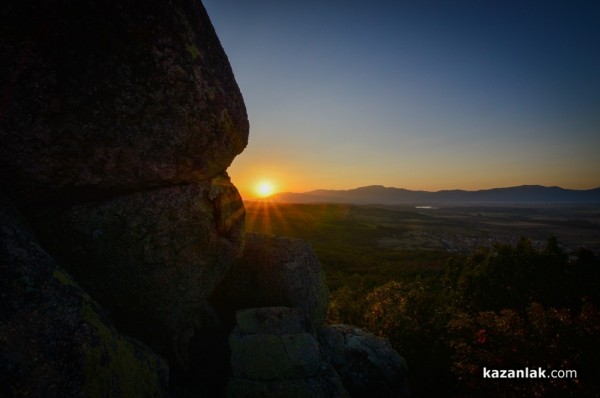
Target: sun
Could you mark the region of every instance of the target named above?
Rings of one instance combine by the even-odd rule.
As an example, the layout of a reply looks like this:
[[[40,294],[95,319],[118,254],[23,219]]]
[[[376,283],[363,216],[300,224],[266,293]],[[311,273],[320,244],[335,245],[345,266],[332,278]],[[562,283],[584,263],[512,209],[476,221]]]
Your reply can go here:
[[[274,193],[274,184],[269,181],[260,181],[256,186],[255,190],[258,196],[262,198],[268,197]]]

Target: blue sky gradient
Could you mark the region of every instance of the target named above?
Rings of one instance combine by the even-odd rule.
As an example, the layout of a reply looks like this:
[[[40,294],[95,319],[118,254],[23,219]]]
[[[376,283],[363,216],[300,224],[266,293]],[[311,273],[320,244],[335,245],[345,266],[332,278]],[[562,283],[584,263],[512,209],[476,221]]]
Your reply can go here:
[[[251,127],[249,148],[230,167],[230,175],[245,197],[251,197],[253,188],[259,180],[271,180],[278,190],[297,192],[320,188],[345,189],[374,184],[424,190],[454,189],[479,189],[526,184],[556,185],[583,190],[600,186],[600,1],[286,1],[203,0],[230,61],[247,106]]]

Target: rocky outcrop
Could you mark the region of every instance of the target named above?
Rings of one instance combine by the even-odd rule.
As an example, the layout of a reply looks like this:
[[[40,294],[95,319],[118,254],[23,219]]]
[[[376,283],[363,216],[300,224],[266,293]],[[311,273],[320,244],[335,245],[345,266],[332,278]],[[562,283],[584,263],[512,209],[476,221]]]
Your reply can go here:
[[[319,332],[319,338],[324,355],[337,371],[352,397],[382,397],[397,398],[409,396],[407,373],[407,367],[405,361],[391,346],[387,340],[350,325],[334,325],[322,328]]]
[[[391,346],[387,340],[350,325],[337,325],[314,328],[311,320],[306,311],[298,308],[282,307],[249,309],[237,311],[235,327],[229,338],[233,374],[227,386],[227,396],[231,398],[254,397],[375,397],[404,398],[409,397],[406,362]]]
[[[86,201],[119,194],[210,179],[224,171],[247,144],[248,122],[244,103],[225,54],[200,1],[186,0],[133,2],[84,0],[66,3],[58,0],[21,2],[11,0],[0,9],[0,102],[0,171],[4,187],[9,188],[21,201],[43,203],[50,199],[62,201]]]
[[[298,308],[280,307],[241,310],[237,312],[237,324],[229,339],[233,376],[230,380],[227,389],[227,396],[232,398],[253,397],[346,397],[347,394],[336,372],[323,359],[312,323],[306,312]]]
[[[219,318],[207,300],[243,249],[245,209],[238,193],[225,173],[230,162],[246,147],[249,127],[244,103],[225,54],[200,1],[186,0],[133,2],[84,0],[76,2],[49,1],[9,2],[0,9],[0,177],[3,188],[24,213],[44,248],[108,313],[119,330],[141,340],[170,361],[171,383],[180,386],[192,369],[208,374],[204,391],[212,389],[213,373],[222,371],[212,357],[225,357],[220,363],[227,364],[226,354],[214,349],[213,341],[221,336],[225,346],[226,336]],[[19,263],[2,258],[9,268],[20,267]],[[17,316],[0,312],[0,318]]]
[[[34,220],[45,246],[54,257],[67,266],[82,286],[108,310],[121,330],[142,339],[164,355],[177,358],[182,365],[186,363],[190,340],[197,330],[214,327],[216,318],[206,300],[241,252],[244,230],[244,206],[237,191],[225,176],[189,185],[170,187],[118,197],[109,201],[76,206],[61,210],[49,211],[45,208]]]
[[[176,397],[199,396],[264,397],[345,397],[348,391],[359,396],[372,387],[385,396],[399,387],[395,377],[404,377],[401,360],[388,344],[360,332],[322,326],[327,314],[327,290],[319,262],[307,243],[287,238],[249,234],[244,251],[244,206],[225,170],[246,145],[249,127],[244,104],[230,67],[202,4],[198,0],[146,1],[10,1],[0,8],[0,175],[3,191],[18,210],[0,202],[0,396],[161,397],[168,393]],[[30,234],[16,213],[21,212],[34,233]]]
[[[138,342],[125,337],[113,328],[96,302],[77,285],[67,272],[60,268],[48,254],[37,244],[14,209],[3,200],[0,204],[0,339],[0,396],[63,397],[167,397],[168,368],[165,361]]]
[[[247,233],[243,255],[234,265],[211,298],[211,302],[217,307],[224,318],[232,322],[237,309],[282,306],[300,308],[309,315],[314,325],[319,326],[323,324],[327,316],[328,300],[328,292],[321,266],[312,249],[306,242],[293,238]]]

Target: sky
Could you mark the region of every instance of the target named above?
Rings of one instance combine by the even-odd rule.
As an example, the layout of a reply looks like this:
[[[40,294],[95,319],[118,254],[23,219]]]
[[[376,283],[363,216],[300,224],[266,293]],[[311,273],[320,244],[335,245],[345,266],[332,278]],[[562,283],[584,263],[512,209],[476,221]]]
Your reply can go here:
[[[245,199],[257,196],[256,188],[260,181],[270,182],[276,191],[303,192],[316,189],[350,189],[371,184],[418,190],[466,189],[472,190],[533,184],[579,189],[600,188],[600,1],[522,1],[337,0],[202,0],[228,57],[245,102],[250,123],[249,145],[227,171]]]

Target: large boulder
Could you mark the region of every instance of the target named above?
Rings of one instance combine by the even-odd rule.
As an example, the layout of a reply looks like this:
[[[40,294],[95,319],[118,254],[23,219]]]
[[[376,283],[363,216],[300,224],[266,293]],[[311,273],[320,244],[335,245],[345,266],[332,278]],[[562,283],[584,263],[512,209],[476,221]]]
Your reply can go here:
[[[0,8],[0,175],[4,187],[23,202],[43,203],[48,200],[80,202],[159,187],[188,183],[209,179],[224,171],[247,144],[249,126],[245,106],[228,61],[201,2],[197,0],[100,1],[86,0],[66,3],[58,0],[20,1],[10,0]]]
[[[227,396],[231,398],[262,397],[320,397],[324,398],[345,397],[347,394],[336,372],[323,359],[312,323],[305,312],[298,308],[280,307],[241,310],[237,312],[237,323],[229,338],[231,353],[232,376],[227,387]]]
[[[85,0],[74,2],[32,0],[25,2],[10,0],[0,8],[0,177],[2,186],[30,222],[42,245],[112,317],[118,330],[135,336],[169,360],[173,385],[182,386],[191,370],[203,369],[204,394],[222,368],[215,365],[219,358],[226,365],[226,337],[219,318],[207,299],[243,250],[245,209],[239,195],[224,171],[247,144],[249,126],[244,103],[227,59],[200,0],[145,1]],[[45,363],[36,362],[39,369],[44,369]],[[59,325],[49,323],[50,332]]]
[[[72,273],[81,285],[110,312],[120,329],[141,339],[163,354],[175,357],[182,363],[186,362],[191,340],[196,332],[203,329],[214,329],[217,318],[206,300],[242,251],[244,232],[244,207],[238,192],[224,175],[212,180],[126,195],[105,202],[93,203],[55,210],[44,209],[33,219],[41,240],[49,252]]]
[[[299,239],[261,234],[247,233],[243,255],[233,266],[210,299],[225,318],[232,321],[236,310],[248,308],[283,306],[302,309],[311,319],[315,326],[321,326],[327,317],[328,299],[328,290],[321,266],[312,249],[308,243]]]
[[[168,369],[164,360],[139,343],[120,334],[111,326],[102,310],[73,280],[35,241],[14,209],[3,201],[0,205],[0,336],[0,397],[167,397]]]
[[[319,329],[319,335],[320,347],[325,357],[338,373],[351,396],[356,398],[369,397],[403,398],[409,396],[407,372],[407,367],[404,359],[394,350],[389,341],[358,328],[350,325],[332,325]]]

